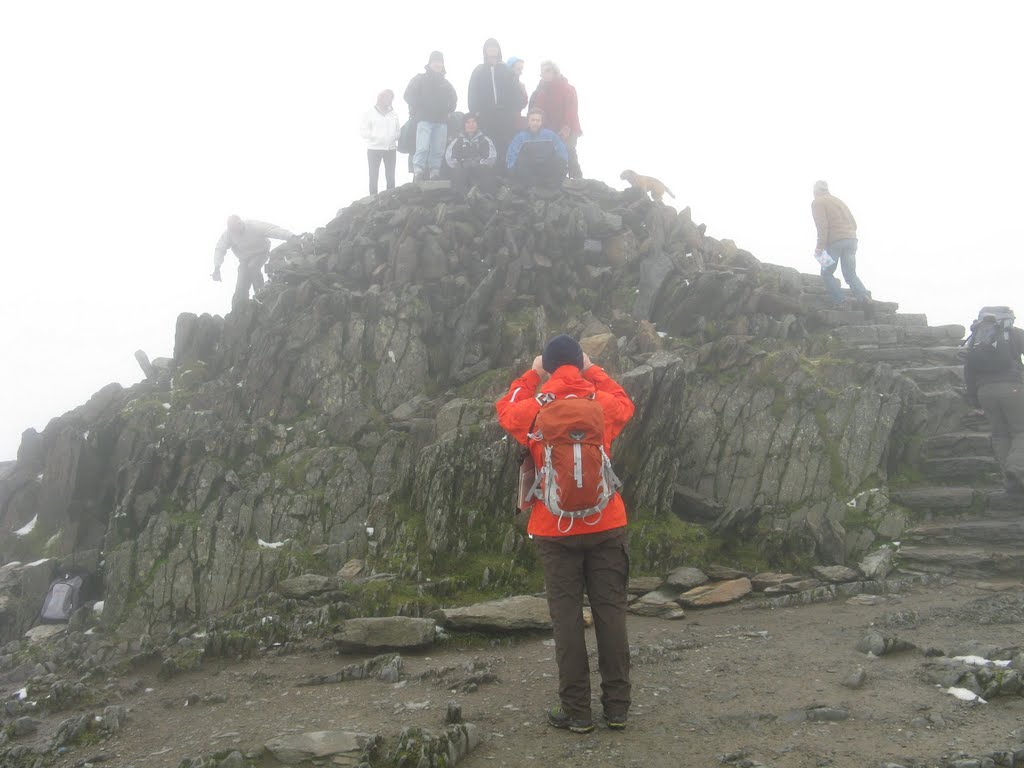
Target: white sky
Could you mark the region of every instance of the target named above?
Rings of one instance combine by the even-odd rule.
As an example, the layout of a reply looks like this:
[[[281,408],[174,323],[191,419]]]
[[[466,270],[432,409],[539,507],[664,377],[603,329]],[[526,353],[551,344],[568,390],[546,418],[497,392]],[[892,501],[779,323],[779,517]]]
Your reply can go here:
[[[5,3],[0,13],[2,82],[0,213],[7,244],[0,316],[4,363],[0,379],[0,460],[14,458],[23,428],[40,428],[114,379],[128,385],[142,377],[131,353],[170,356],[177,313],[228,311],[236,261],[229,252],[222,284],[210,282],[212,248],[230,212],[309,232],[366,191],[365,151],[358,135],[358,118],[384,86],[394,90],[404,120],[403,88],[435,48],[444,51],[448,73],[464,108],[468,78],[487,36],[527,62],[523,79],[532,93],[542,58],[554,58],[578,90],[584,136],[578,147],[584,174],[621,188],[619,173],[625,166],[662,179],[714,237],[731,238],[762,260],[814,271],[811,183],[822,177],[851,208],[859,223],[858,272],[876,299],[899,301],[904,311],[926,312],[931,322],[967,322],[982,304],[1010,304],[1023,314],[1019,179],[1023,170],[1021,3],[1012,2],[828,2],[556,2],[550,3],[98,2]],[[399,155],[399,183],[409,180]]]

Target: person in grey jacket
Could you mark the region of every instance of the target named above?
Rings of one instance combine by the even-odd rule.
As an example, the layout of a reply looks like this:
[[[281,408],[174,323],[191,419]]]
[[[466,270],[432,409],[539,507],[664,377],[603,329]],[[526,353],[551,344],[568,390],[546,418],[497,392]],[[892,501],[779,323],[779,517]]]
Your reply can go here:
[[[232,301],[232,310],[248,300],[250,286],[255,291],[259,291],[264,286],[263,267],[270,255],[270,239],[289,240],[294,237],[293,233],[275,225],[255,220],[244,220],[235,214],[227,218],[227,228],[215,245],[213,280],[219,282],[221,278],[220,270],[225,258],[226,252],[230,248],[239,261],[236,286]]]

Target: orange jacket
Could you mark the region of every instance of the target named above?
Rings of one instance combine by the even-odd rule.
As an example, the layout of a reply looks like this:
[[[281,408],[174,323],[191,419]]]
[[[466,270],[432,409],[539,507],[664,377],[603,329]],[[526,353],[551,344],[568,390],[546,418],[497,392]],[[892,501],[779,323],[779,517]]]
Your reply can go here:
[[[625,390],[602,369],[594,364],[582,372],[574,365],[565,365],[558,368],[547,382],[537,390],[542,381],[540,375],[531,368],[511,383],[508,393],[496,402],[499,424],[522,445],[529,445],[527,435],[541,406],[534,396],[540,392],[550,392],[561,398],[568,395],[586,396],[596,392],[596,399],[603,409],[605,422],[604,447],[606,452],[611,457],[611,444],[634,413],[635,407]],[[599,520],[591,526],[588,518],[575,520],[568,531],[559,531],[557,518],[540,500],[533,503],[528,528],[528,534],[547,537],[599,532],[625,526],[627,522],[625,505],[617,492],[605,508]],[[530,441],[531,456],[538,467],[543,464],[542,444],[537,441]]]

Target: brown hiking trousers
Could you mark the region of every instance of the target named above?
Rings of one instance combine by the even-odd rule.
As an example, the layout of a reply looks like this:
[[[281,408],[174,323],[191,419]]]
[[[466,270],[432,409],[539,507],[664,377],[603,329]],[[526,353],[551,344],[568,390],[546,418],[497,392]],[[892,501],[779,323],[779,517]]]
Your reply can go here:
[[[593,615],[598,651],[598,664],[601,677],[601,703],[607,716],[625,716],[631,703],[630,655],[626,624],[627,588],[629,568],[625,527],[595,533],[552,537],[536,537],[535,541],[542,560],[548,602],[554,633],[556,659],[559,676],[559,695],[563,710],[572,718],[591,719],[591,696],[590,673],[583,618],[583,591],[585,587]]]

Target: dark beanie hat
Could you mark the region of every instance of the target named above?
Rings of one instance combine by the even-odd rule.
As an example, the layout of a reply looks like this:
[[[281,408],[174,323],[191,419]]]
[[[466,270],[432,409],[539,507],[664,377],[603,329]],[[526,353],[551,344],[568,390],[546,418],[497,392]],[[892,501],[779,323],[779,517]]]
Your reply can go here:
[[[570,336],[562,334],[550,340],[544,350],[542,356],[542,364],[545,371],[552,374],[562,365],[573,365],[581,369],[583,368],[583,352],[578,342]]]

